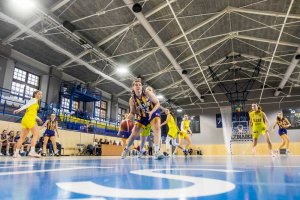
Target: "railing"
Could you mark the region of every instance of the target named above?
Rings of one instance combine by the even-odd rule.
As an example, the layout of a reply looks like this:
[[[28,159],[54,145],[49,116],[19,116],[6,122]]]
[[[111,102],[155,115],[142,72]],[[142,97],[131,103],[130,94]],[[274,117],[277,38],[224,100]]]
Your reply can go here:
[[[42,101],[40,103],[40,108],[38,114],[40,118],[44,121],[48,118],[50,114],[54,113],[57,117],[59,119],[59,123],[62,129],[68,129],[72,130],[77,131],[87,132],[95,134],[101,134],[105,135],[116,136],[118,129],[119,122],[113,119],[94,118],[90,118],[89,120],[85,119],[81,119],[75,116],[74,117],[74,113],[66,112],[62,111],[62,109],[57,109],[57,105],[52,103],[53,104],[48,104]],[[26,104],[29,99],[19,95],[13,93],[9,90],[4,88],[0,88],[0,111],[3,115],[7,115],[15,117],[17,122],[22,116],[22,114],[15,115],[13,112],[15,110]]]

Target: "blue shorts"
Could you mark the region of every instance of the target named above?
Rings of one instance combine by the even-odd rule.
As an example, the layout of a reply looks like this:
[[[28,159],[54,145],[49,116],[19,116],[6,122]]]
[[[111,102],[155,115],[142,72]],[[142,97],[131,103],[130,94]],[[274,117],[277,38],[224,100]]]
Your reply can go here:
[[[121,131],[120,134],[121,137],[124,138],[128,138],[131,134],[131,132],[125,131]]]
[[[278,133],[280,136],[286,134],[287,134],[287,129],[282,128],[281,130],[281,127],[278,131]]]
[[[145,128],[154,118],[159,117],[160,119],[161,115],[159,109],[155,111],[152,115],[149,121],[149,116],[147,113],[146,117],[138,116],[138,117],[135,124],[143,128]]]
[[[45,134],[44,132],[44,136],[49,137],[55,136],[55,132],[52,130],[46,129]]]

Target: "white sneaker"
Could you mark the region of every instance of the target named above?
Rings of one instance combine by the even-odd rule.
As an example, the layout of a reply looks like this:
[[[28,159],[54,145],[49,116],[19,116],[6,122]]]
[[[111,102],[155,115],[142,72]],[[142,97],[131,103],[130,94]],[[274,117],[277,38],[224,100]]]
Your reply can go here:
[[[121,159],[125,159],[129,151],[129,149],[125,148],[122,153],[121,155]]]
[[[0,156],[4,156],[3,155],[0,151]]]
[[[156,152],[158,153],[155,153],[154,159],[157,160],[159,160],[164,159],[164,155],[160,152]]]
[[[30,151],[28,155],[30,157],[40,158],[41,156],[42,155],[35,153],[37,152],[32,152]]]
[[[273,151],[272,149],[270,152],[270,155],[273,157],[277,156],[276,155]]]
[[[13,158],[21,158],[21,155],[18,153],[19,154],[15,153],[14,152]]]
[[[139,153],[138,158],[142,158],[143,154],[144,154],[145,150],[141,150]]]

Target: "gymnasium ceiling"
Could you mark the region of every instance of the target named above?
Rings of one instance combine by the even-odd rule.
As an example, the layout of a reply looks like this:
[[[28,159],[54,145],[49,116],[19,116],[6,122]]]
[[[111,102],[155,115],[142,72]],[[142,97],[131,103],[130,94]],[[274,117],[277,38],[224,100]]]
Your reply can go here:
[[[9,7],[8,0],[3,0],[0,5],[0,37],[2,44],[9,44],[13,49],[50,66],[54,66],[60,70],[87,83],[91,83],[102,90],[118,96],[126,101],[129,99],[131,83],[134,77],[141,76],[145,83],[152,86],[157,93],[164,96],[163,102],[183,108],[186,112],[221,106],[229,104],[222,90],[217,86],[218,82],[233,90],[235,81],[240,89],[251,79],[255,67],[262,58],[260,72],[248,96],[248,103],[255,102],[265,103],[270,102],[291,102],[300,100],[299,96],[300,64],[298,63],[278,96],[274,95],[300,44],[300,0],[152,0],[142,1],[120,0],[45,0],[39,1],[38,9],[22,15]],[[121,64],[129,67],[130,73],[117,74],[116,70]],[[142,12],[134,13],[131,8],[133,4],[138,2],[142,5]],[[151,27],[161,44],[154,41],[153,37],[147,32],[145,26]],[[62,25],[67,20],[73,25],[74,33]],[[210,66],[220,80],[213,79],[207,67]],[[182,70],[186,70],[187,74],[182,74]]]

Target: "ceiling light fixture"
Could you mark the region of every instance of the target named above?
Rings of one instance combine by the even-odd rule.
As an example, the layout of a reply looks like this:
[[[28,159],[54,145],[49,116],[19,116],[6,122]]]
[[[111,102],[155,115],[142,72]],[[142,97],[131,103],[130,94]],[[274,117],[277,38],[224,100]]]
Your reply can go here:
[[[13,6],[14,6],[20,9],[25,10],[30,10],[36,7],[36,3],[32,0],[12,0]]]
[[[125,66],[120,66],[117,68],[117,72],[120,74],[125,74],[129,72],[128,68]]]

